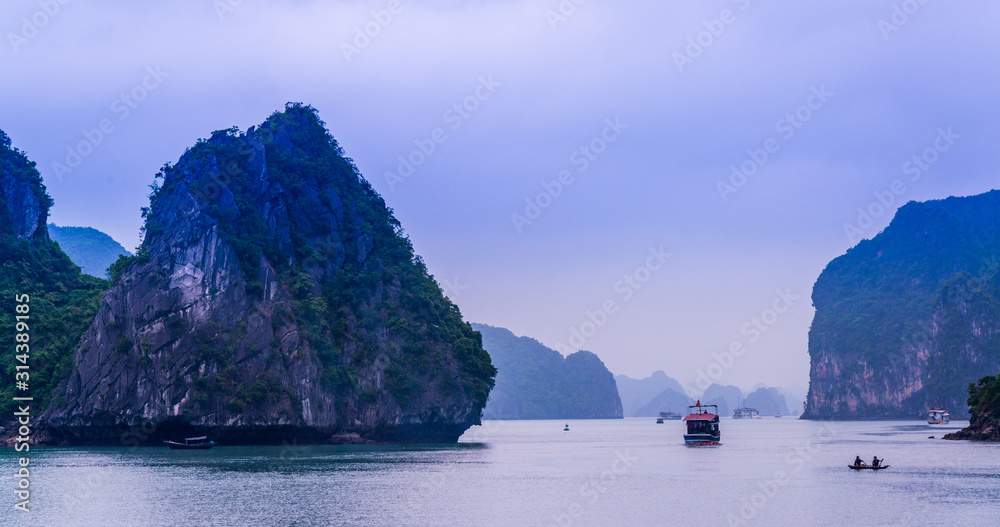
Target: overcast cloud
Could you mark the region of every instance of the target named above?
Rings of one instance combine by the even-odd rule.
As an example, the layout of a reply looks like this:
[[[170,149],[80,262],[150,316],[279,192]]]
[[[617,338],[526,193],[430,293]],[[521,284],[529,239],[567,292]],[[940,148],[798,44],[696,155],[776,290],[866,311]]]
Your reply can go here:
[[[613,372],[642,377],[657,369],[690,383],[736,341],[746,350],[718,380],[741,385],[807,383],[811,286],[828,261],[885,227],[902,202],[984,192],[996,187],[1000,5],[991,2],[895,1],[582,1],[277,2],[226,0],[152,2],[6,1],[0,8],[0,126],[37,164],[54,199],[52,219],[56,224],[94,226],[132,248],[139,242],[140,212],[156,170],[215,129],[254,126],[290,100],[315,105],[331,131],[397,215],[426,263],[469,320],[502,326],[554,346],[595,351]],[[904,163],[936,144],[934,162],[916,170]],[[878,214],[859,223],[859,207]]]

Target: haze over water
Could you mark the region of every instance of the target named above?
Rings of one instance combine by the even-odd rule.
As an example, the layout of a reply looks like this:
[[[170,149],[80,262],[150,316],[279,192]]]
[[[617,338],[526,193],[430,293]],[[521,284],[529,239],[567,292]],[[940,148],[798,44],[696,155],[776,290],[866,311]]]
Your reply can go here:
[[[465,434],[457,446],[220,447],[209,451],[174,451],[157,448],[50,448],[37,450],[32,514],[0,518],[0,525],[157,526],[199,525],[214,526],[272,525],[303,526],[373,525],[378,526],[440,526],[775,525],[991,525],[1000,518],[1000,479],[996,466],[1000,445],[939,440],[944,433],[966,425],[956,421],[944,429],[917,422],[824,422],[777,419],[722,421],[722,446],[706,448],[683,447],[680,421],[657,425],[651,418],[619,421],[569,421],[570,432],[563,432],[563,421],[489,421]],[[849,470],[847,466],[857,454],[867,461],[878,454],[891,468],[878,472]],[[0,452],[0,464],[8,464],[13,451]]]

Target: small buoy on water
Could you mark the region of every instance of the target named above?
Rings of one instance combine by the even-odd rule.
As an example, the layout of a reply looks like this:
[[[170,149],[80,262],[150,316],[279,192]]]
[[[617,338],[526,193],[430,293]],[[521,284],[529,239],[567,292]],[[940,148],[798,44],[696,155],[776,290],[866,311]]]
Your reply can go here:
[[[564,431],[569,431],[569,428],[568,423],[567,423],[564,428]]]

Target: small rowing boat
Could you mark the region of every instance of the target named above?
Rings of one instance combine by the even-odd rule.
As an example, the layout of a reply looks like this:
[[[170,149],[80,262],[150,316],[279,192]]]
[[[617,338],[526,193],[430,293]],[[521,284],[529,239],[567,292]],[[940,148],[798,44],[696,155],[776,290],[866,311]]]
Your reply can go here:
[[[207,436],[200,436],[202,437],[184,438],[184,443],[164,440],[163,443],[172,449],[189,450],[209,449],[215,446],[215,442],[207,440]]]
[[[890,467],[891,465],[870,466],[868,465],[857,466],[853,465],[848,465],[849,468],[855,470],[866,470],[864,469],[877,470],[886,469]]]

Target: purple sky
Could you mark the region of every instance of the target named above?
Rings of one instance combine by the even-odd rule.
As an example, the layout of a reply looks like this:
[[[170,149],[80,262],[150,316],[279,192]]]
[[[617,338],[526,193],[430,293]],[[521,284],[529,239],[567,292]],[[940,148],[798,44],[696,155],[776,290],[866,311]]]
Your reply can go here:
[[[902,202],[984,192],[996,186],[1000,37],[1000,5],[989,2],[818,1],[776,5],[755,0],[598,2],[534,1],[265,2],[252,0],[178,1],[156,6],[120,0],[99,3],[17,0],[0,5],[0,126],[37,164],[56,203],[51,219],[59,225],[94,226],[132,248],[139,242],[140,211],[157,168],[215,129],[257,124],[288,101],[311,103],[361,170],[394,210],[428,266],[469,320],[508,328],[564,350],[582,348],[596,352],[613,372],[642,377],[659,368],[690,384],[702,373],[739,386],[806,384],[808,374],[807,333],[812,317],[811,286],[827,262],[884,227]],[[736,341],[740,357],[724,355]],[[874,215],[859,222],[859,206]]]

